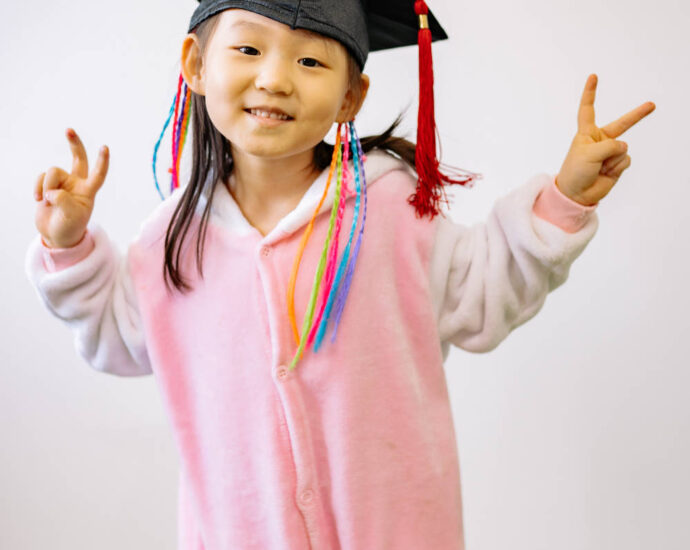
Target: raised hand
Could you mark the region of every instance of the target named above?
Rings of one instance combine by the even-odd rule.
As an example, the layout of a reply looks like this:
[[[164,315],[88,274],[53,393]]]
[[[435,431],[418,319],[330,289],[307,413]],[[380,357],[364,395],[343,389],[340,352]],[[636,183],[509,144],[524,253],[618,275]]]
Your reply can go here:
[[[578,114],[578,130],[556,179],[556,186],[567,196],[578,203],[589,206],[597,203],[608,194],[611,189],[617,182],[622,172],[630,166],[631,158],[627,153],[627,143],[615,139],[643,118],[656,109],[654,102],[647,102],[643,104],[602,128],[598,128],[595,123],[594,102],[597,83],[597,74],[591,74],[588,78],[582,96]]]
[[[35,220],[36,227],[43,237],[44,244],[52,248],[67,248],[78,244],[84,235],[94,206],[96,193],[104,183],[109,164],[109,149],[104,145],[100,150],[95,169],[89,174],[87,154],[78,135],[70,128],[66,132],[73,156],[72,172],[68,173],[58,167],[52,167],[37,178],[34,190],[34,198],[38,203]]]

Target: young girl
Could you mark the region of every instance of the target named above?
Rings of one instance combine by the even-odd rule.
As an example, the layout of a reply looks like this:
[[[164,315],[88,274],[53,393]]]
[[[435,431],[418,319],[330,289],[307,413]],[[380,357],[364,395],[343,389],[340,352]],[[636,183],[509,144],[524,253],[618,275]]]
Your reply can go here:
[[[578,131],[557,178],[541,173],[497,201],[486,223],[465,227],[436,214],[443,183],[470,183],[441,174],[435,157],[429,75],[431,40],[446,36],[421,2],[302,1],[202,0],[194,14],[181,51],[182,76],[174,107],[172,192],[151,215],[122,257],[101,227],[89,221],[97,191],[105,181],[109,158],[105,147],[91,173],[82,141],[71,129],[66,132],[75,161],[70,174],[54,166],[40,176],[35,187],[37,235],[27,253],[27,271],[46,307],[73,328],[78,352],[96,369],[121,376],[156,375],[180,454],[179,547],[184,550],[389,550],[455,550],[464,548],[459,462],[443,366],[451,344],[472,352],[488,352],[541,309],[547,294],[565,282],[570,266],[593,237],[598,225],[595,207],[631,163],[624,143],[614,139],[655,108],[649,102],[601,129],[594,124],[595,76],[587,80],[578,117]],[[395,124],[383,135],[359,140],[353,122],[365,98],[369,80],[362,72],[368,51],[412,43],[419,37],[421,88],[418,146],[391,135]],[[179,159],[192,118],[193,162],[189,183],[179,187]],[[322,141],[335,122],[338,126],[334,146]]]

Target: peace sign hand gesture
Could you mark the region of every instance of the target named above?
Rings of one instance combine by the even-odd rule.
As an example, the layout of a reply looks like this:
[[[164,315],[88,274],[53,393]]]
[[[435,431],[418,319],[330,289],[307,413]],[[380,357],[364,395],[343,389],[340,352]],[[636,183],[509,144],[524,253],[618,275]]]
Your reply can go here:
[[[594,104],[597,81],[597,74],[591,74],[588,79],[582,96],[578,114],[578,130],[556,179],[556,184],[560,191],[573,200],[587,206],[595,205],[601,199],[606,196],[618,180],[623,171],[631,165],[631,159],[627,152],[627,143],[615,139],[657,108],[653,102],[646,102],[603,128],[598,128],[595,123]]]
[[[72,172],[68,173],[58,167],[52,167],[37,178],[34,191],[34,200],[39,201],[34,222],[46,245],[52,248],[67,248],[78,244],[84,235],[94,206],[95,196],[105,180],[109,164],[109,149],[104,145],[100,151],[95,170],[89,174],[88,161],[85,149],[78,135],[70,128],[66,133],[73,156]]]

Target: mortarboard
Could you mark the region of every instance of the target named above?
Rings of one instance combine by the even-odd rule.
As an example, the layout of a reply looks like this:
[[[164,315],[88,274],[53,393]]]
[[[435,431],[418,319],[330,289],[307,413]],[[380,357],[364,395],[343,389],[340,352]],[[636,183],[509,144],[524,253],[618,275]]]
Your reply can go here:
[[[431,219],[440,212],[439,203],[445,199],[444,184],[472,185],[474,180],[481,179],[481,174],[451,168],[460,179],[441,173],[436,153],[437,133],[434,114],[432,42],[449,38],[423,0],[198,0],[199,4],[191,18],[187,32],[193,32],[205,20],[227,9],[236,8],[250,11],[290,26],[315,32],[337,40],[347,48],[362,70],[370,52],[417,44],[419,48],[419,104],[415,164],[418,180],[416,192],[407,199],[420,218],[427,214]],[[333,174],[337,171],[337,188],[329,230],[300,336],[297,329],[294,312],[294,289],[298,266],[312,228],[316,212],[305,232],[291,274],[288,292],[288,312],[298,348],[290,368],[294,368],[307,344],[317,351],[323,338],[331,311],[334,306],[335,326],[332,337],[333,341],[348,292],[360,246],[366,212],[366,182],[363,164],[364,157],[353,123],[339,124],[325,196]],[[187,133],[191,97],[180,74],[177,94],[154,152],[153,164],[155,181],[156,152],[173,113],[173,158],[171,190],[178,187],[179,162]],[[350,238],[340,261],[336,262],[342,209],[338,212],[334,239],[331,234],[339,199],[355,193],[347,184],[348,174],[348,158],[354,162],[354,172],[349,177],[356,181],[356,204]],[[359,210],[360,195],[363,195],[364,209],[360,231],[350,259],[350,248]],[[323,281],[321,304],[315,312],[316,296]]]
[[[204,20],[226,9],[239,8],[251,11],[285,24],[294,29],[300,28],[319,33],[339,41],[348,48],[363,70],[369,52],[417,44],[418,38],[419,20],[413,9],[413,1],[397,0],[284,0],[268,2],[264,0],[201,0],[190,21],[188,32],[192,32]],[[433,14],[428,13],[428,25],[434,41],[448,38]]]

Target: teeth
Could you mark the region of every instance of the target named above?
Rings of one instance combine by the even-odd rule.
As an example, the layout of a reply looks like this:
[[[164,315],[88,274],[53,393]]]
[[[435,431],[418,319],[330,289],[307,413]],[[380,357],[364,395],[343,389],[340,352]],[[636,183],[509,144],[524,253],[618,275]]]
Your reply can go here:
[[[265,118],[270,118],[280,120],[287,120],[290,118],[286,115],[283,115],[271,112],[255,109],[251,109],[250,111],[253,115]]]

